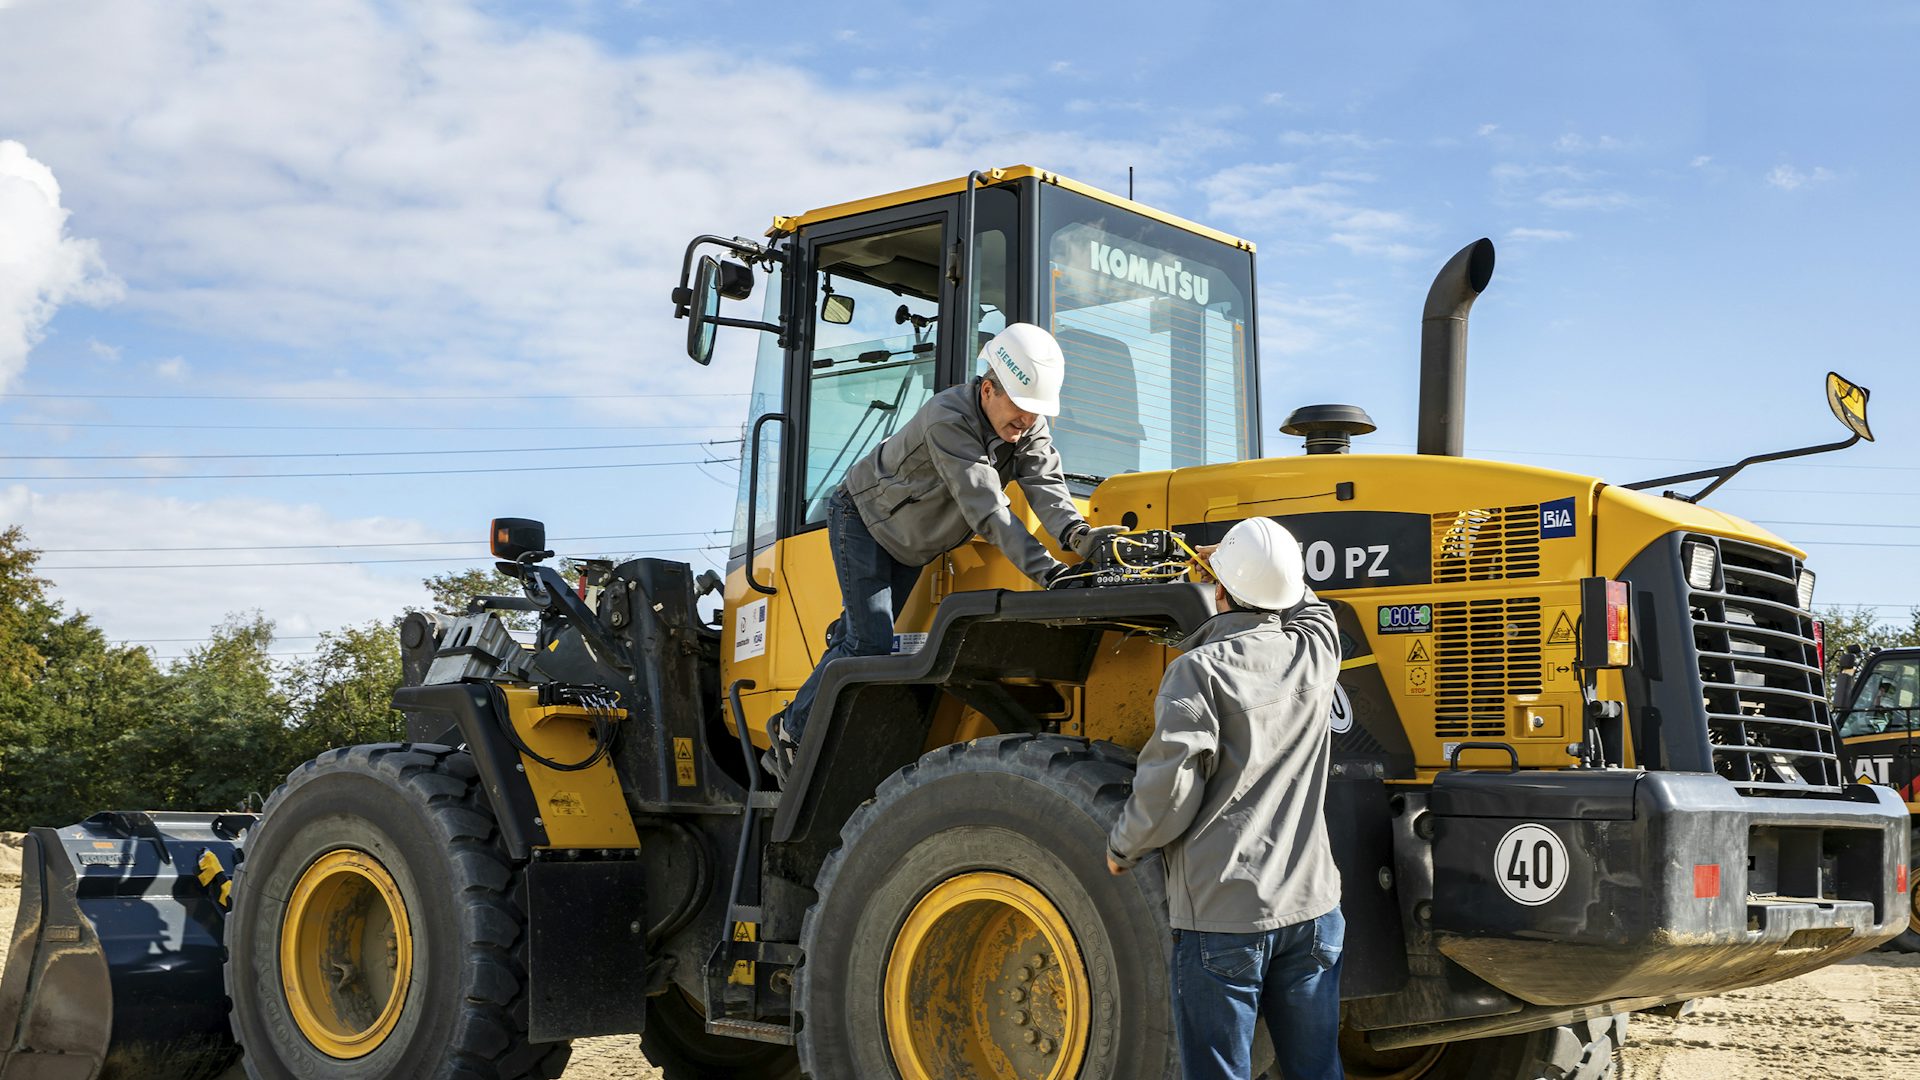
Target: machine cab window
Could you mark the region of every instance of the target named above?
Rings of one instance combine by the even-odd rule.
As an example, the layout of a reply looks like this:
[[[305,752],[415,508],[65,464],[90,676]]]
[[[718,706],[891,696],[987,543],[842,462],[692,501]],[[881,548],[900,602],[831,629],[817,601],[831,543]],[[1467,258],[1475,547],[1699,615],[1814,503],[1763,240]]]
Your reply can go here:
[[[1920,658],[1882,658],[1875,663],[1860,683],[1850,708],[1845,712],[1841,730],[1842,737],[1877,734],[1888,731],[1911,730],[1920,726]]]

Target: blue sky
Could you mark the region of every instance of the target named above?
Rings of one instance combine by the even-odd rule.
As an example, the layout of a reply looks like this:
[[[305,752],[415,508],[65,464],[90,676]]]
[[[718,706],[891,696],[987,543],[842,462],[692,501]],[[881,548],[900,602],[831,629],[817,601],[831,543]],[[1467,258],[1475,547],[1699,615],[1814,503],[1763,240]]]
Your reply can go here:
[[[0,168],[0,519],[25,525],[62,597],[163,656],[177,655],[226,612],[257,607],[280,622],[290,654],[322,629],[385,616],[420,598],[418,578],[461,561],[86,571],[82,566],[461,558],[479,547],[295,547],[464,541],[502,513],[544,518],[567,551],[700,548],[731,522],[734,445],[641,446],[737,438],[752,341],[726,333],[713,369],[688,364],[666,300],[682,244],[694,232],[757,234],[770,216],[1001,164],[1031,162],[1118,190],[1134,166],[1140,198],[1258,242],[1268,451],[1294,452],[1273,430],[1292,406],[1333,400],[1364,405],[1382,427],[1360,447],[1389,453],[1413,443],[1418,305],[1439,262],[1482,234],[1500,245],[1495,283],[1473,312],[1468,451],[1628,481],[1838,436],[1819,393],[1829,367],[1871,386],[1881,442],[1803,464],[1756,466],[1712,502],[1773,526],[1811,549],[1823,603],[1920,604],[1920,443],[1903,422],[1919,392],[1910,352],[1920,335],[1919,187],[1920,15],[1906,5],[1262,5],[977,5],[930,17],[897,5],[619,4],[0,2]],[[195,479],[196,474],[600,466],[711,459],[723,463],[428,476]],[[79,460],[30,455],[387,453],[405,457]]]

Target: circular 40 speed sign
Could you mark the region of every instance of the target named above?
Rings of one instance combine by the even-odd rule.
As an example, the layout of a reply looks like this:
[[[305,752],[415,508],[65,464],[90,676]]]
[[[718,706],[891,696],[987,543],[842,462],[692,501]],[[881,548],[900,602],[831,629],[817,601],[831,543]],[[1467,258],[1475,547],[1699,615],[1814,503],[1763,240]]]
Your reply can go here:
[[[1536,906],[1549,902],[1561,893],[1568,879],[1570,867],[1565,846],[1556,833],[1541,825],[1528,823],[1516,826],[1503,835],[1495,849],[1494,866],[1496,880],[1508,897],[1523,905]]]

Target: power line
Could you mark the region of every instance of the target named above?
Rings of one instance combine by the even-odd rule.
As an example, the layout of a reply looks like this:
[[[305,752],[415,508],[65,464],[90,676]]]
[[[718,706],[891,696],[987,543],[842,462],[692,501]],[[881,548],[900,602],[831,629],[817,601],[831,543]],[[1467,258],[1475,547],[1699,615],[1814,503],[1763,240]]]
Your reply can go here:
[[[35,569],[49,571],[229,569],[421,563],[499,562],[491,555],[481,556],[447,556],[385,559],[175,564],[111,564],[42,566]],[[659,549],[674,552],[698,552],[721,549],[728,545],[714,544]],[[608,558],[608,554],[562,553],[559,558],[578,560]]]
[[[92,553],[245,551],[416,547],[473,545],[486,544],[484,540],[447,540],[408,542],[330,544],[159,547],[146,546],[142,547],[39,549],[42,554]],[[611,540],[652,539],[686,536],[706,536],[728,531],[724,529],[711,529],[641,534],[614,534],[568,537],[549,537],[548,542],[577,542]]]
[[[261,425],[181,424],[152,424],[0,420],[0,427],[82,428],[97,429],[279,431],[402,431],[474,431],[474,424],[436,426],[414,425]],[[624,430],[655,430],[738,429],[739,424],[614,425],[586,425],[569,422],[566,427],[574,431]]]
[[[742,442],[738,438],[646,443],[548,447],[515,447],[468,449],[435,449],[417,450],[212,453],[169,454],[165,453],[62,455],[0,454],[0,460],[62,461],[67,460],[205,460],[417,456],[471,455],[475,454],[607,451],[669,447],[700,447]]]
[[[621,469],[711,464],[711,461],[676,461],[612,464],[591,464],[458,469],[277,473],[199,474],[51,475],[0,476],[0,480],[16,481],[109,480],[166,480],[185,481],[211,479],[248,479],[261,480],[305,478],[458,475]]]
[[[291,401],[490,401],[513,402],[537,400],[625,400],[650,399],[741,398],[750,397],[746,392],[714,392],[709,393],[585,394],[528,394],[510,393],[454,395],[419,394],[392,395],[338,394],[287,395],[283,394],[170,394],[80,393],[9,393],[6,397],[32,399],[192,400]]]

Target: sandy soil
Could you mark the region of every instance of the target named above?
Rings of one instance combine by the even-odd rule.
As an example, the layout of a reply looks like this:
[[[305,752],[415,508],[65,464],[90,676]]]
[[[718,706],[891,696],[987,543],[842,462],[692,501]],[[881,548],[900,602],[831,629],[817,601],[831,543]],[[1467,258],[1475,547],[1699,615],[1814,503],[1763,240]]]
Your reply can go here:
[[[1636,1016],[1630,1025],[1625,1074],[1635,1080],[1742,1080],[1794,1076],[1830,1077],[1839,1080],[1907,1080],[1920,1060],[1920,956],[1877,953],[1791,980],[1703,1001],[1694,1015],[1675,1020]],[[659,1080],[660,1074],[644,1062],[634,1036],[579,1040],[564,1080]],[[9,883],[0,893],[0,966],[4,963],[19,894]],[[17,874],[18,851],[11,865],[4,862],[9,846],[0,838],[0,874],[10,865]]]

